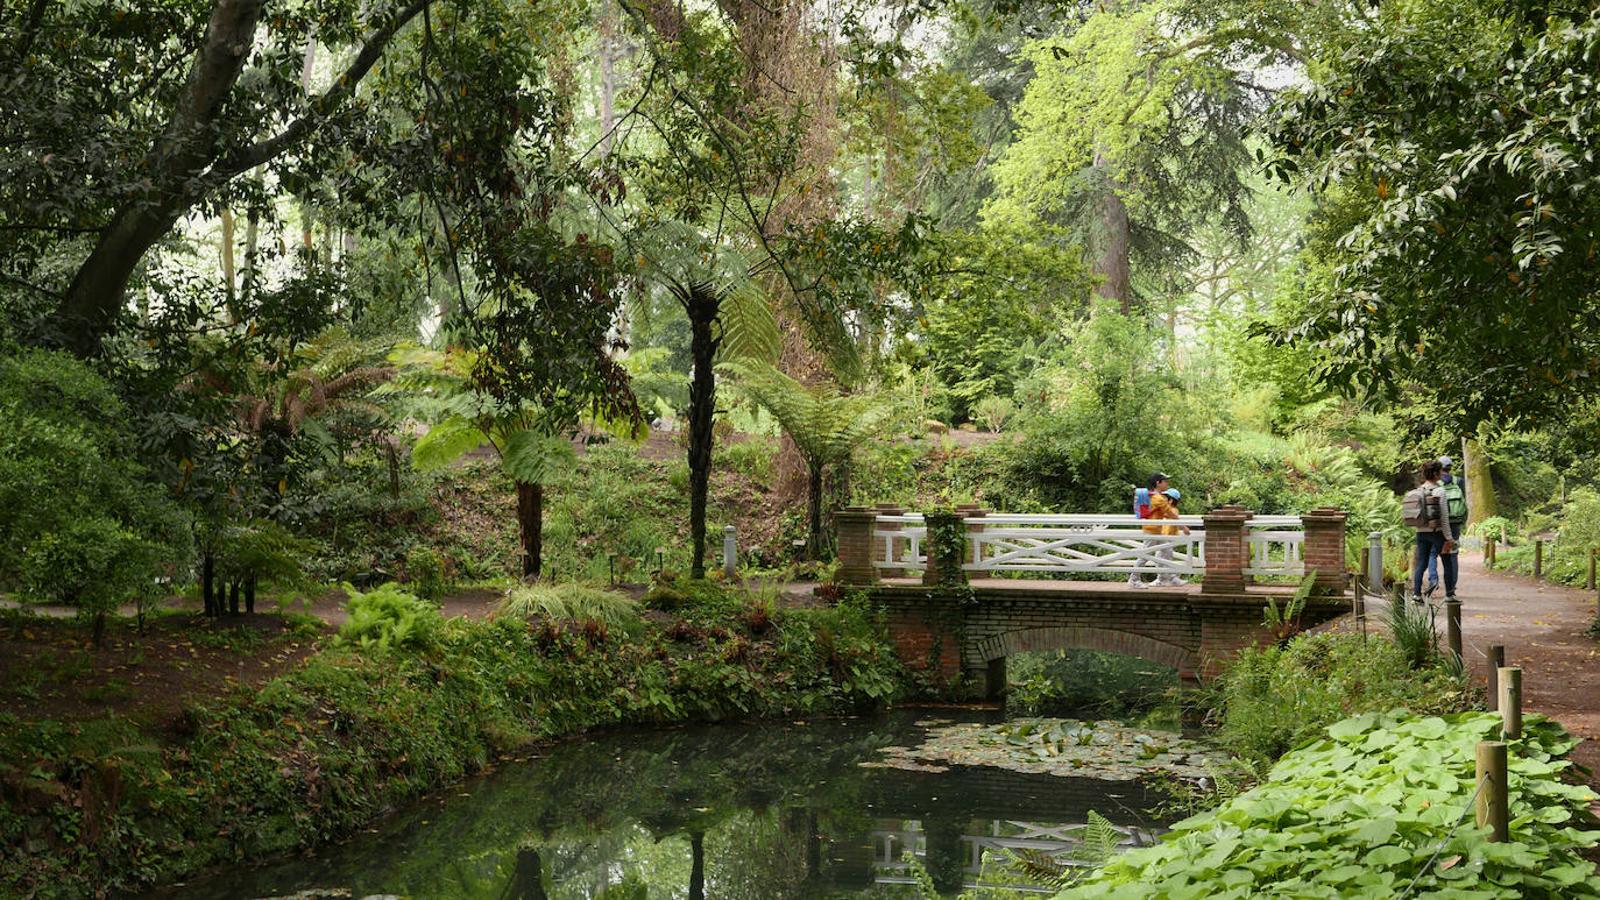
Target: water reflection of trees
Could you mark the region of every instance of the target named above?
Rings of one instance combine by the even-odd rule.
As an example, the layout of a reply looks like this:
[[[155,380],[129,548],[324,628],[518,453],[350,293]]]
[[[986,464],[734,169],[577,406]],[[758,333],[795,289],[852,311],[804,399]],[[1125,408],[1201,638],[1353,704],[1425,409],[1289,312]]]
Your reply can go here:
[[[872,832],[913,820],[926,837],[925,863],[940,889],[953,892],[972,879],[970,833],[990,818],[1023,815],[1025,807],[1066,810],[1106,802],[1104,795],[1064,796],[1045,775],[994,788],[962,784],[958,774],[935,776],[857,766],[884,745],[916,740],[908,722],[886,728],[880,723],[841,722],[795,727],[733,727],[612,736],[556,747],[546,759],[506,768],[392,820],[380,833],[336,849],[319,858],[260,873],[225,893],[230,896],[283,894],[313,886],[338,886],[362,894],[531,900],[734,898],[741,900],[909,895],[887,883],[874,857]]]

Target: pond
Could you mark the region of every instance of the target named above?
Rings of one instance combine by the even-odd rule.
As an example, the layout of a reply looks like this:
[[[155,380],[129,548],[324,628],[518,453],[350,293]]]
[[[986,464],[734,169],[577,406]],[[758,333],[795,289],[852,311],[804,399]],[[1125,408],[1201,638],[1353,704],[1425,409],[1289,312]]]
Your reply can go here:
[[[392,895],[419,898],[720,898],[762,900],[915,896],[909,852],[947,895],[978,884],[1008,883],[1019,897],[1049,895],[1054,891],[1007,865],[1013,851],[1067,859],[1079,845],[1090,809],[1119,826],[1124,844],[1146,843],[1163,823],[1149,811],[1166,796],[1121,772],[1086,769],[1104,778],[1049,773],[1047,763],[1095,741],[1129,743],[1109,727],[1092,741],[1082,727],[983,726],[981,715],[939,712],[762,725],[716,725],[603,735],[547,747],[389,817],[365,833],[315,854],[217,874],[155,893],[163,898],[357,897]],[[999,745],[1038,766],[995,765]],[[982,731],[985,751],[967,756],[958,748]],[[918,760],[914,747],[941,745],[934,759]],[[1152,758],[1148,736],[1130,756]]]

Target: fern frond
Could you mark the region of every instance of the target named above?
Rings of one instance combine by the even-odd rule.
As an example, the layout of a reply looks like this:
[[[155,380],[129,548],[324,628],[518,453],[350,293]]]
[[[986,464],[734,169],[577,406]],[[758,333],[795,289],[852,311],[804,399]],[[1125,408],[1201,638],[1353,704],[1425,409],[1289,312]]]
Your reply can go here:
[[[719,306],[720,339],[719,356],[720,361],[741,360],[775,363],[781,351],[781,330],[768,298],[752,283],[747,282],[725,295]]]

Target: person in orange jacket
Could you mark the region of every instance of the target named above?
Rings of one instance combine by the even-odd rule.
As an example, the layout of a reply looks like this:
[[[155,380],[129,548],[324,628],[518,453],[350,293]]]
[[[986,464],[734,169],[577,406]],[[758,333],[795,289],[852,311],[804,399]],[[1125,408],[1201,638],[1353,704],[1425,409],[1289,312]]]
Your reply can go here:
[[[1182,494],[1178,489],[1170,487],[1168,478],[1162,474],[1152,477],[1149,519],[1174,520],[1179,518],[1178,504]],[[1142,527],[1146,533],[1166,536],[1191,533],[1187,526],[1173,525],[1147,525]],[[1154,586],[1173,586],[1187,584],[1186,580],[1175,573],[1169,572],[1157,576]],[[1165,542],[1156,552],[1157,556],[1169,562],[1173,559],[1174,552],[1172,543]],[[1135,588],[1146,588],[1152,585],[1139,580],[1129,582]]]

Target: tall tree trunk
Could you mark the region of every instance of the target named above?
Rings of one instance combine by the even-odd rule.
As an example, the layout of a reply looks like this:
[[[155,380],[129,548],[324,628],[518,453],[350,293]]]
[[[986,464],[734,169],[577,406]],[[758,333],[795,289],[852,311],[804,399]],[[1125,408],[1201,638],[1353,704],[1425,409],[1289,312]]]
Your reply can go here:
[[[1106,186],[1101,211],[1103,233],[1100,251],[1094,265],[1094,274],[1102,279],[1096,291],[1101,297],[1116,301],[1121,312],[1126,315],[1132,312],[1131,273],[1130,261],[1131,245],[1131,225],[1125,203],[1117,192],[1120,186],[1109,172],[1109,164],[1098,151],[1092,164],[1103,171]]]
[[[253,203],[247,211],[244,245],[244,266],[241,276],[241,291],[248,300],[253,294],[257,276],[260,223],[260,211]],[[239,317],[230,310],[232,318],[231,324],[238,325]]]
[[[227,305],[230,309],[234,306],[236,293],[235,282],[235,220],[232,209],[225,207],[220,211],[221,233],[220,262],[224,281]]]
[[[1498,514],[1489,461],[1480,442],[1473,439],[1462,439],[1462,467],[1465,478],[1469,518],[1468,523],[1469,527]]]
[[[602,158],[610,155],[613,139],[612,131],[615,126],[614,106],[617,89],[615,62],[618,57],[617,34],[617,11],[614,3],[609,0],[604,0],[597,24],[600,73],[599,117],[600,134],[599,153]]]
[[[316,254],[313,238],[314,215],[308,193],[300,198],[301,227],[303,248],[309,260],[315,260]],[[309,99],[311,95],[311,85],[315,69],[317,42],[314,29],[308,37],[304,51],[300,83],[303,96]]]
[[[235,579],[229,582],[228,589],[228,610],[230,615],[237,616],[240,612],[240,580]]]
[[[690,477],[690,519],[692,554],[690,577],[703,579],[705,570],[708,492],[714,442],[715,388],[714,360],[717,347],[713,324],[718,311],[718,297],[708,288],[694,286],[683,300],[691,328],[691,353],[693,364],[688,420],[689,435],[688,458]]]
[[[216,589],[215,566],[215,558],[212,552],[208,551],[203,555],[202,570],[202,593],[205,616],[220,616],[220,597]]]
[[[255,613],[255,605],[258,582],[258,575],[253,572],[245,579],[244,593],[245,611],[251,614]]]
[[[809,533],[807,549],[807,558],[813,561],[821,559],[823,550],[822,507],[823,483],[823,469],[821,463],[808,463],[808,505]]]
[[[540,577],[542,570],[542,484],[517,481],[516,485],[518,526],[523,554],[522,563],[522,574],[525,579]]]

